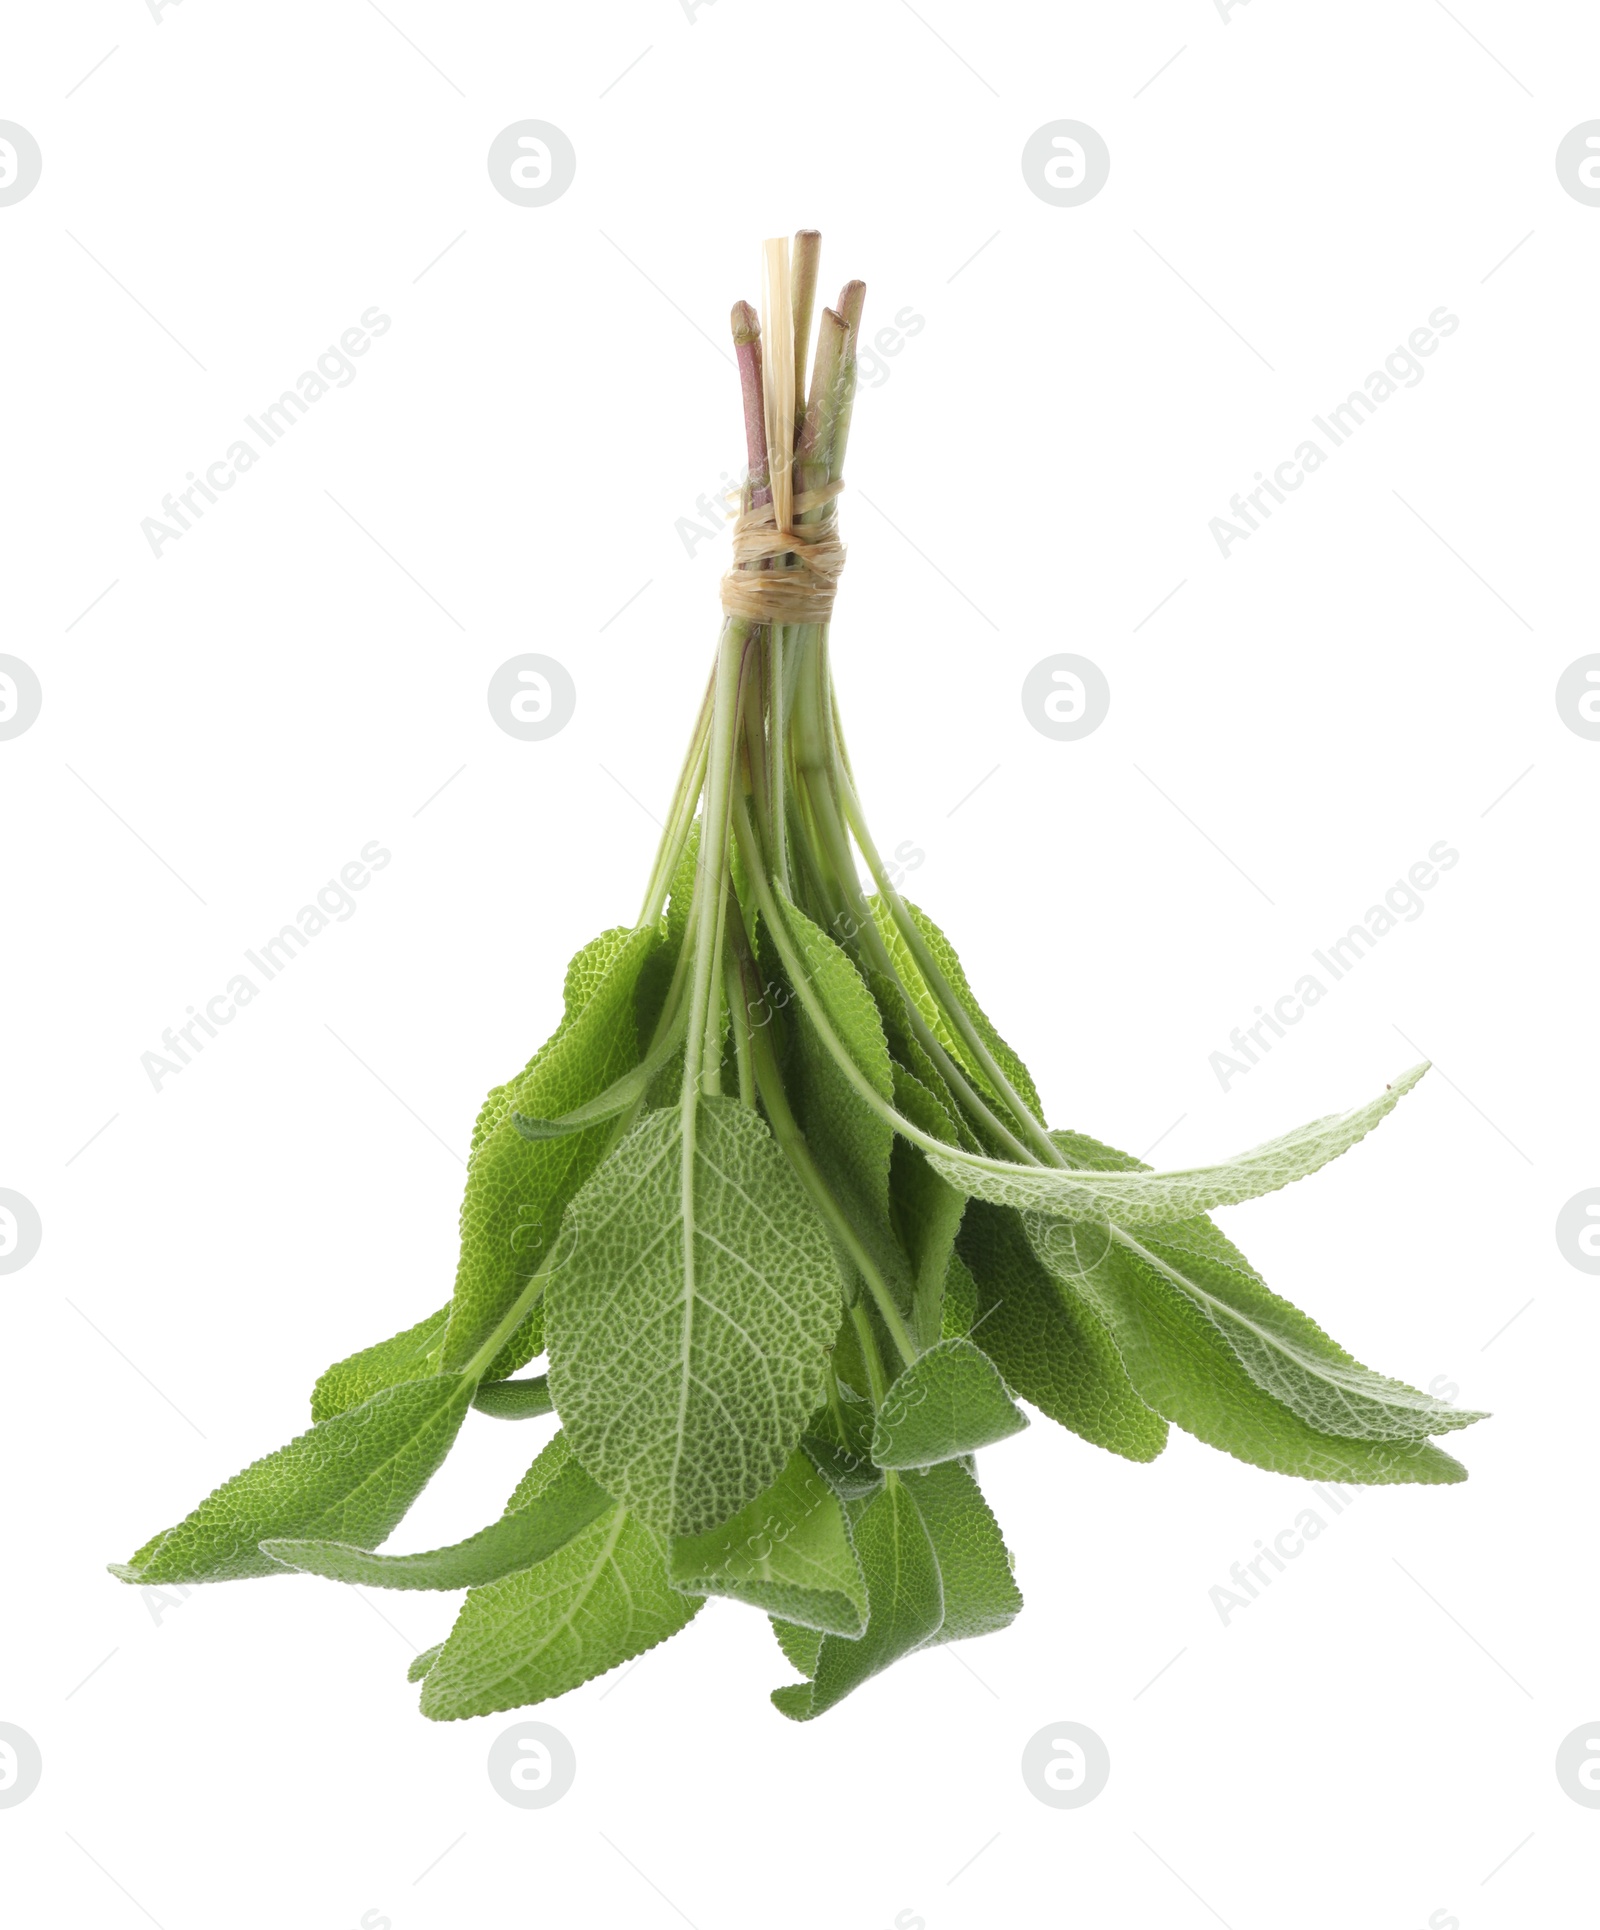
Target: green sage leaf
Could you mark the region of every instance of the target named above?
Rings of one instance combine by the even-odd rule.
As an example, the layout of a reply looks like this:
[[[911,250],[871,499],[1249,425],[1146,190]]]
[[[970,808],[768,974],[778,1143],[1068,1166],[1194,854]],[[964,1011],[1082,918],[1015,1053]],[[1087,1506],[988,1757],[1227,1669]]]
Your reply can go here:
[[[1096,1445],[1139,1463],[1155,1459],[1167,1444],[1168,1424],[1135,1392],[1107,1326],[1081,1296],[1062,1292],[1035,1254],[1017,1213],[976,1201],[971,1204],[960,1236],[960,1251],[975,1282],[976,1307],[970,1324],[1010,1387],[1049,1418]]]
[[[942,1340],[905,1368],[890,1386],[877,1415],[871,1457],[880,1467],[904,1470],[946,1462],[1013,1435],[1028,1426],[1026,1416],[1015,1406],[993,1361],[969,1339]]]
[[[667,1534],[696,1535],[727,1520],[776,1480],[820,1399],[827,1351],[840,1318],[841,1284],[830,1240],[761,1118],[731,1099],[703,1098],[693,1107],[689,1133],[680,1107],[644,1116],[570,1205],[562,1253],[546,1293],[551,1390],[573,1450],[608,1493]]]
[[[370,1548],[393,1531],[449,1451],[471,1400],[474,1382],[452,1375],[411,1382],[379,1391],[364,1403],[317,1424],[283,1448],[259,1460],[216,1490],[179,1524],[148,1541],[127,1564],[112,1565],[111,1573],[134,1584],[196,1583],[289,1572],[259,1549],[263,1539],[285,1537],[328,1538]]]
[[[1090,1265],[1078,1260],[1069,1276],[1049,1247],[1039,1255],[1069,1294],[1080,1296],[1107,1325],[1129,1378],[1141,1398],[1158,1413],[1206,1443],[1273,1472],[1370,1484],[1458,1482],[1466,1477],[1461,1465],[1429,1442],[1409,1439],[1362,1440],[1317,1429],[1266,1391],[1244,1370],[1219,1325],[1193,1296],[1117,1237],[1114,1231],[1104,1253]]]
[[[967,1124],[944,1076],[920,1041],[911,1024],[911,1003],[899,985],[880,972],[868,973],[868,981],[880,1014],[893,1061],[910,1073],[915,1080],[937,1102],[944,1123],[924,1129],[972,1152],[983,1152],[983,1146]]]
[[[838,1406],[827,1405],[814,1416],[803,1439],[804,1448],[842,1501],[858,1500],[878,1490],[885,1475],[870,1457],[874,1417],[870,1402],[841,1381],[838,1386]],[[843,1331],[851,1331],[847,1320]]]
[[[954,947],[936,924],[917,906],[905,900],[906,909],[968,1019],[1007,1080],[1041,1123],[1045,1114],[1026,1065],[995,1029],[975,997]],[[990,1099],[998,1102],[1001,1097],[943,1014],[883,898],[874,896],[869,903],[880,932],[905,987],[944,1048],[968,1076],[974,1085]]]
[[[774,1000],[787,990],[794,1019],[794,1047],[785,1083],[808,1146],[833,1195],[883,1277],[902,1314],[912,1312],[913,1284],[911,1269],[893,1230],[890,1181],[895,1134],[885,1115],[863,1100],[824,1041],[806,1007],[781,976],[774,976]],[[817,999],[844,1052],[882,1100],[892,1103],[895,1081],[882,1021],[870,990],[852,960],[836,941],[784,898],[783,913],[792,942],[801,955],[809,992]]]
[[[1261,1389],[1318,1432],[1369,1441],[1416,1441],[1464,1427],[1484,1417],[1482,1412],[1455,1407],[1363,1367],[1296,1307],[1273,1293],[1211,1223],[1201,1219],[1158,1231],[1110,1229],[1114,1245],[1103,1264],[1083,1270],[1073,1263],[1061,1268],[1060,1224],[1027,1215],[1028,1236],[1044,1263],[1093,1303],[1113,1273],[1136,1277],[1143,1298],[1156,1297],[1155,1282],[1185,1298],[1217,1331],[1244,1372]]]
[[[957,1235],[967,1204],[965,1196],[936,1173],[919,1149],[897,1136],[891,1163],[891,1196],[897,1228],[913,1269],[913,1326],[918,1342],[925,1347],[940,1338],[944,1290]],[[894,1066],[895,1107],[924,1131],[934,1135],[950,1132],[949,1120],[937,1098],[903,1067]]]
[[[467,1539],[442,1548],[406,1555],[385,1555],[337,1541],[305,1538],[274,1538],[262,1542],[262,1552],[284,1565],[333,1580],[392,1589],[447,1590],[479,1586],[546,1559],[614,1504],[577,1463],[569,1459],[548,1489]]]
[[[521,1380],[508,1379],[480,1384],[473,1400],[473,1407],[495,1418],[512,1420],[538,1417],[554,1411],[546,1375],[540,1375]]]
[[[489,1093],[476,1124],[461,1215],[461,1251],[443,1360],[446,1369],[463,1366],[493,1331],[549,1250],[567,1203],[602,1160],[612,1135],[606,1123],[552,1141],[528,1141],[515,1129],[514,1114],[555,1118],[600,1093],[635,1066],[640,1056],[634,1000],[641,969],[661,940],[658,932],[608,931],[578,954],[568,971],[566,1014],[558,1030],[518,1077]],[[524,1361],[537,1349],[537,1314],[528,1325]],[[495,1379],[514,1370],[504,1350],[489,1372]]]
[[[1091,1299],[1096,1263],[1112,1239],[1188,1298],[1211,1320],[1250,1379],[1318,1431],[1371,1440],[1415,1440],[1455,1430],[1484,1417],[1478,1410],[1459,1409],[1364,1367],[1295,1306],[1270,1290],[1242,1253],[1205,1217],[1131,1232],[1085,1222],[1060,1222],[1041,1215],[1023,1215],[1024,1237],[1070,1291],[1086,1276],[1088,1284],[1076,1303]],[[1058,1134],[1054,1136],[1077,1165],[1127,1171],[1140,1163],[1083,1135]]]
[[[1003,1629],[1019,1614],[1024,1601],[1014,1582],[1011,1559],[997,1522],[970,1471],[960,1462],[948,1461],[905,1477],[905,1488],[918,1510],[934,1550],[940,1572],[944,1609],[942,1624],[925,1646],[982,1636]]]
[[[856,1547],[866,1579],[870,1615],[865,1633],[855,1641],[824,1634],[810,1680],[777,1688],[770,1697],[780,1712],[798,1721],[809,1720],[831,1708],[862,1683],[930,1640],[942,1625],[944,1605],[938,1561],[921,1514],[900,1477],[891,1475],[877,1495],[859,1505],[853,1524]]]
[[[687,1007],[633,1069],[585,1104],[557,1119],[531,1118],[519,1111],[512,1112],[512,1123],[519,1136],[530,1141],[559,1139],[616,1118],[645,1098],[651,1086],[671,1058],[682,1053]]]
[[[799,1071],[794,1103],[817,1162],[833,1187],[848,1197],[858,1197],[880,1220],[888,1221],[890,1164],[894,1132],[882,1115],[869,1107],[847,1080],[813,1026],[798,998],[790,1005],[797,1015]],[[894,1100],[893,1072],[882,1022],[868,987],[852,961],[835,940],[785,899],[781,900],[789,933],[805,964],[809,984],[851,1060],[886,1102]]]
[[[756,1606],[794,1623],[854,1639],[863,1632],[868,1617],[866,1587],[841,1504],[803,1451],[794,1453],[777,1482],[730,1521],[699,1536],[671,1541],[669,1572],[673,1585],[692,1594],[724,1596]]]
[[[546,1560],[469,1592],[443,1648],[423,1679],[421,1713],[435,1720],[460,1719],[547,1700],[630,1660],[679,1632],[702,1606],[700,1598],[681,1593],[669,1584],[663,1539],[629,1511],[613,1504]]]
[[[448,1305],[390,1339],[368,1347],[328,1367],[313,1388],[311,1407],[313,1421],[321,1421],[361,1404],[381,1389],[438,1374],[450,1311]]]
[[[971,1333],[979,1318],[978,1289],[971,1269],[958,1251],[952,1253],[947,1270],[941,1305],[941,1325],[940,1338],[964,1338]]]
[[[1309,1175],[1349,1149],[1375,1127],[1428,1070],[1423,1064],[1400,1076],[1379,1097],[1345,1114],[1322,1118],[1231,1160],[1214,1165],[1159,1172],[1138,1169],[1100,1172],[1090,1168],[1027,1167],[952,1150],[928,1154],[930,1162],[947,1181],[979,1199],[1062,1218],[1113,1222],[1129,1228],[1188,1220],[1215,1207],[1261,1197]]]
[[[773,1616],[771,1625],[780,1647],[786,1658],[799,1674],[808,1677],[814,1675],[825,1632],[821,1630],[787,1622]]]

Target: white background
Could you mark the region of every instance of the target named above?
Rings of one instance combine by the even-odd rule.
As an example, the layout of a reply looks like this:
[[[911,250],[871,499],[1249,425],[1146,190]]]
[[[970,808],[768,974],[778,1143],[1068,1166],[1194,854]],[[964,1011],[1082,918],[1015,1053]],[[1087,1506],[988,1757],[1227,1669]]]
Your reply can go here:
[[[12,12],[0,38],[0,109],[41,143],[42,183],[1,215],[9,650],[39,673],[43,715],[0,751],[9,927],[1,1178],[43,1214],[39,1257],[0,1283],[7,1569],[0,1707],[44,1752],[38,1792],[0,1817],[9,1906],[19,1922],[334,1930],[538,1922],[885,1930],[1025,1923],[1399,1930],[1592,1921],[1595,1813],[1568,1800],[1552,1768],[1559,1740],[1600,1713],[1589,1444],[1599,1285],[1557,1252],[1556,1211],[1600,1175],[1594,1125],[1594,807],[1600,752],[1557,716],[1557,675],[1592,648],[1596,257],[1600,215],[1561,190],[1555,145],[1599,109],[1600,24],[1577,8],[1402,4],[987,8],[877,0],[844,9],[647,0],[564,10],[353,0],[260,7],[92,0]],[[1439,1068],[1374,1139],[1317,1179],[1223,1218],[1267,1277],[1372,1364],[1495,1413],[1451,1444],[1472,1469],[1462,1488],[1368,1491],[1226,1628],[1207,1593],[1314,1498],[1177,1434],[1153,1467],[1131,1467],[1042,1421],[982,1459],[1028,1604],[1007,1634],[903,1664],[812,1726],[790,1726],[765,1699],[789,1675],[759,1615],[716,1603],[667,1648],[544,1709],[578,1751],[572,1794],[541,1813],[507,1806],[484,1773],[502,1718],[429,1725],[403,1672],[454,1604],[285,1577],[150,1603],[103,1572],[238,1467],[299,1431],[322,1366],[435,1308],[451,1280],[462,1155],[478,1103],[552,1028],[567,956],[635,911],[713,641],[725,538],[687,554],[675,524],[743,458],[726,309],[757,290],[758,239],[805,224],[824,230],[824,289],[863,275],[870,332],[907,305],[926,323],[857,404],[835,664],[876,831],[926,854],[910,888],[954,936],[987,1008],[1030,1063],[1054,1121],[1184,1164],[1364,1099],[1425,1052]],[[158,561],[139,525],[373,304],[394,324],[336,389]],[[158,1094],[139,1061],[374,837],[394,860],[307,953]],[[1259,533],[1222,558],[1206,526],[1442,304],[1461,327]],[[1207,1061],[1441,838],[1461,862],[1268,1058],[1224,1092]],[[549,1427],[476,1417],[393,1545],[430,1547],[490,1519]],[[1060,649],[1090,655],[1111,680],[1109,721],[1074,745],[1032,731],[1018,701],[1025,671]],[[525,649],[558,656],[577,680],[576,719],[543,745],[504,735],[484,702],[491,672]],[[1063,1718],[1092,1725],[1112,1752],[1110,1787],[1081,1811],[1042,1807],[1018,1773],[1025,1740]],[[532,116],[559,124],[579,155],[572,191],[536,210],[494,193],[484,156],[502,126]],[[1049,207],[1022,179],[1024,139],[1067,116],[1106,137],[1110,184],[1084,207]]]

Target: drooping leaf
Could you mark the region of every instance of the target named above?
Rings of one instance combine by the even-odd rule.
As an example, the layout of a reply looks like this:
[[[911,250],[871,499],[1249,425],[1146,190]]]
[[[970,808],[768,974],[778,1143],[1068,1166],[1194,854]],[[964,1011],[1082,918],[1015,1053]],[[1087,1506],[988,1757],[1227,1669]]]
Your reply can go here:
[[[934,1168],[953,1185],[980,1199],[1065,1219],[1108,1220],[1129,1228],[1183,1221],[1220,1206],[1263,1196],[1309,1175],[1352,1147],[1386,1116],[1428,1069],[1424,1064],[1397,1078],[1380,1096],[1353,1111],[1320,1119],[1223,1163],[1158,1173],[1141,1169],[1101,1172],[1088,1168],[1026,1167],[951,1150],[927,1155]]]
[[[871,1452],[876,1465],[899,1470],[925,1467],[952,1460],[1017,1433],[1028,1425],[1025,1415],[1015,1406],[993,1361],[969,1339],[941,1340],[906,1367],[890,1386],[878,1411]]]
[[[330,1366],[318,1380],[312,1392],[311,1412],[314,1423],[359,1405],[383,1388],[437,1374],[450,1310],[448,1305],[390,1339],[361,1350]]]
[[[1114,1230],[1103,1256],[1093,1264],[1057,1278],[1068,1293],[1080,1296],[1107,1325],[1135,1390],[1154,1411],[1211,1445],[1273,1472],[1370,1484],[1456,1482],[1466,1477],[1460,1464],[1427,1440],[1360,1440],[1316,1429],[1258,1385],[1242,1367],[1219,1326],[1193,1298],[1121,1240]],[[1051,1268],[1049,1248],[1039,1258]]]
[[[640,1059],[634,1002],[640,971],[661,940],[654,929],[606,932],[577,955],[568,971],[566,1015],[556,1033],[519,1076],[489,1093],[476,1124],[461,1215],[461,1251],[443,1357],[446,1369],[463,1366],[490,1335],[545,1256],[557,1232],[566,1204],[603,1158],[612,1136],[609,1123],[551,1141],[528,1141],[515,1129],[514,1114],[555,1118],[601,1093]],[[490,1378],[502,1378],[538,1350],[538,1313],[491,1366]],[[518,1343],[529,1347],[520,1360],[507,1364]]]
[[[547,1489],[469,1538],[449,1546],[407,1555],[384,1555],[332,1540],[281,1538],[262,1541],[262,1553],[287,1566],[338,1581],[392,1589],[447,1590],[480,1586],[547,1559],[614,1504],[575,1460],[568,1459]]]
[[[392,1532],[448,1453],[472,1398],[472,1380],[450,1375],[383,1389],[363,1403],[325,1420],[223,1484],[176,1526],[152,1538],[125,1564],[112,1565],[111,1573],[132,1584],[197,1583],[289,1572],[259,1550],[263,1539],[282,1537],[332,1538],[362,1547],[377,1546]]]
[[[826,1354],[840,1318],[840,1281],[830,1240],[761,1118],[731,1099],[704,1098],[694,1107],[688,1136],[680,1107],[644,1116],[568,1208],[562,1255],[546,1294],[551,1391],[574,1451],[609,1494],[667,1534],[696,1535],[728,1519],[777,1478],[820,1399]]]
[[[419,1652],[413,1659],[407,1669],[407,1681],[413,1683],[420,1681],[427,1673],[445,1645],[441,1642]]]
[[[421,1713],[435,1720],[457,1719],[535,1703],[563,1693],[638,1656],[678,1632],[700,1608],[702,1599],[676,1591],[668,1582],[663,1539],[628,1510],[612,1505],[546,1560],[469,1592],[442,1650],[423,1679]]]
[[[923,1520],[939,1566],[945,1612],[939,1629],[928,1639],[928,1646],[990,1634],[1008,1625],[1021,1610],[1024,1601],[1014,1581],[1011,1560],[998,1525],[967,1466],[951,1460],[906,1476],[905,1487]]]
[[[1371,1441],[1416,1441],[1464,1427],[1484,1417],[1479,1411],[1457,1408],[1363,1367],[1298,1309],[1272,1292],[1231,1244],[1205,1219],[1160,1229],[1114,1230],[1115,1251],[1103,1267],[1069,1272],[1069,1283],[1082,1279],[1084,1296],[1094,1299],[1104,1275],[1116,1270],[1137,1274],[1146,1299],[1154,1295],[1154,1281],[1183,1296],[1212,1324],[1250,1380],[1318,1432]],[[1028,1215],[1025,1221],[1031,1243],[1049,1267],[1059,1249],[1059,1224]]]
[[[1139,1463],[1155,1459],[1167,1444],[1168,1424],[1137,1395],[1106,1325],[1081,1297],[1060,1291],[1034,1252],[1017,1214],[976,1200],[969,1208],[959,1246],[976,1283],[976,1306],[970,1325],[1008,1384],[1049,1418],[1095,1444]]]
[[[540,1375],[521,1380],[508,1379],[480,1384],[474,1398],[473,1407],[495,1418],[512,1420],[538,1417],[554,1411],[546,1376]]]
[[[939,1629],[945,1612],[938,1562],[921,1515],[900,1477],[890,1474],[882,1490],[858,1506],[853,1522],[856,1547],[865,1574],[869,1601],[867,1630],[857,1641],[824,1634],[810,1680],[774,1689],[771,1700],[781,1713],[803,1722],[823,1713],[872,1676],[927,1642]]]
[[[1271,1291],[1243,1255],[1209,1219],[1197,1218],[1175,1224],[1116,1231],[1116,1241],[1191,1300],[1212,1321],[1249,1377],[1318,1431],[1363,1439],[1418,1440],[1465,1426],[1483,1417],[1478,1411],[1457,1408],[1366,1369],[1294,1305]],[[1024,1239],[1069,1286],[1092,1271],[1114,1235],[1109,1225],[1060,1221],[1039,1215],[1023,1215]],[[1056,1134],[1056,1139],[1077,1165],[1124,1171],[1139,1169],[1139,1162],[1081,1134]],[[1013,1222],[1009,1241],[1020,1262],[1018,1229]],[[1081,1307],[1092,1293],[1074,1296]]]
[[[866,1588],[841,1503],[804,1452],[796,1451],[776,1483],[730,1521],[699,1536],[671,1541],[669,1572],[674,1586],[693,1594],[724,1596],[750,1604],[788,1621],[849,1637],[859,1636],[867,1624]]]
[[[1017,1094],[1042,1124],[1044,1111],[1026,1065],[994,1028],[973,993],[955,948],[936,924],[920,908],[906,900],[906,908],[955,996],[982,1042]],[[1001,1098],[991,1081],[974,1060],[974,1056],[944,1016],[894,919],[887,902],[876,896],[868,902],[904,986],[946,1050],[964,1070],[972,1083],[992,1101]]]

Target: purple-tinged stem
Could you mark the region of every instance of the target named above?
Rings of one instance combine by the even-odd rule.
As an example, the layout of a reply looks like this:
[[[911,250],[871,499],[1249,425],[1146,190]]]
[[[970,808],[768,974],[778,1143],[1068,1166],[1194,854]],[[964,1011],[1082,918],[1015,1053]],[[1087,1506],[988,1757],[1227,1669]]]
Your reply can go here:
[[[746,300],[734,304],[731,314],[732,335],[741,384],[752,507],[761,507],[771,502],[771,495],[765,422],[760,331],[759,317],[753,305]]]

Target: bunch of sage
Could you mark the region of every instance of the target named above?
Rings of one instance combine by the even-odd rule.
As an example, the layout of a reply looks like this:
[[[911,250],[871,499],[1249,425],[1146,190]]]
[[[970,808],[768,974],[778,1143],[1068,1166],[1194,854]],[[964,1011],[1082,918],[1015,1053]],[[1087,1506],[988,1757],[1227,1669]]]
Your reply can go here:
[[[1139,1462],[1159,1455],[1171,1424],[1260,1468],[1347,1483],[1451,1483],[1465,1471],[1429,1439],[1482,1418],[1365,1368],[1265,1283],[1207,1214],[1293,1183],[1353,1146],[1417,1083],[1420,1066],[1355,1111],[1322,1119],[1226,1162],[1161,1172],[1076,1131],[1050,1129],[1028,1070],[986,1017],[944,932],[898,892],[865,822],[831,682],[829,618],[843,558],[836,531],[865,289],[853,281],[813,325],[819,237],[766,244],[764,320],[743,301],[732,312],[749,462],[714,667],[637,922],[601,934],[572,959],[557,1032],[482,1105],[472,1136],[454,1293],[435,1314],[331,1366],[314,1386],[311,1429],[234,1477],[113,1572],[131,1583],[186,1584],[301,1571],[379,1588],[468,1591],[447,1638],[411,1666],[427,1716],[466,1717],[555,1697],[672,1636],[714,1595],[765,1611],[798,1679],[772,1692],[780,1712],[808,1720],[907,1653],[1004,1628],[1021,1608],[1011,1557],[976,1481],[974,1454],[1029,1425],[1017,1399],[1092,1443]],[[501,1419],[559,1417],[498,1520],[450,1546],[409,1554],[377,1553],[450,1450],[471,1408]]]

